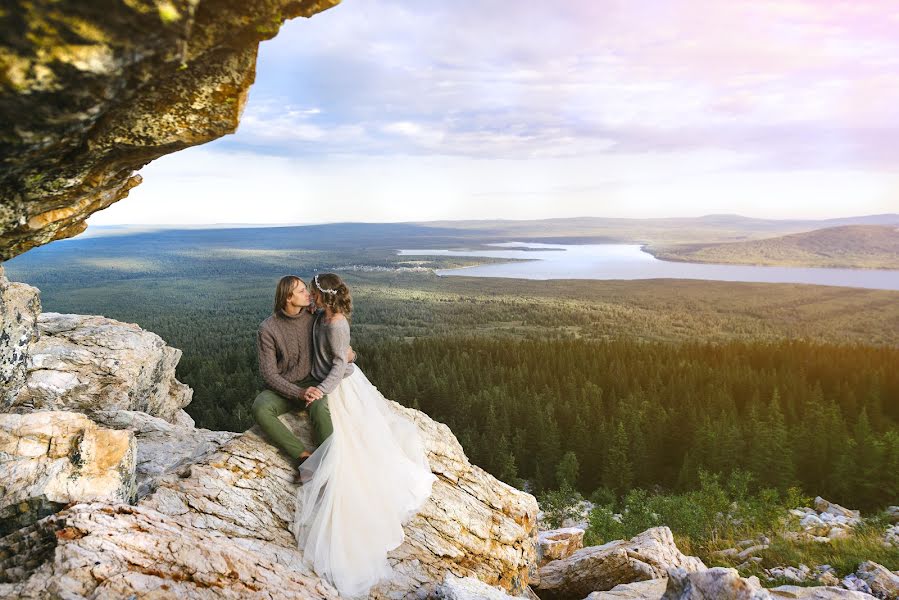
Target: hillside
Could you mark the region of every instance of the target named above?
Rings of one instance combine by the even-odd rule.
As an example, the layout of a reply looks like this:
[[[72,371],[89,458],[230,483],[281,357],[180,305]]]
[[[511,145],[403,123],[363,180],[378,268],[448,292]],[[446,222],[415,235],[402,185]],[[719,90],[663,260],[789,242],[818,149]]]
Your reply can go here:
[[[765,239],[719,244],[693,244],[647,247],[646,249],[659,259],[688,262],[782,266],[886,269],[899,269],[899,227],[884,225],[847,225]]]

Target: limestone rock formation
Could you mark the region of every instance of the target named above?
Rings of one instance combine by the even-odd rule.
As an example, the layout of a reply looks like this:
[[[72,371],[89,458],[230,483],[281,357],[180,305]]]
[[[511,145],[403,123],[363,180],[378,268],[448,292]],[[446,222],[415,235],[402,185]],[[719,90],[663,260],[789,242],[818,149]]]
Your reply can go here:
[[[29,347],[38,334],[37,327],[37,320],[40,313],[40,299],[38,290],[25,284],[9,282],[5,277],[2,265],[0,265],[0,337],[0,410],[5,410],[11,403],[25,380]]]
[[[536,589],[539,596],[545,600],[583,598],[592,592],[608,590],[620,584],[666,577],[668,568],[683,567],[688,573],[706,569],[702,561],[695,557],[683,555],[676,546],[670,529],[666,527],[654,527],[629,540],[616,540],[600,546],[583,548],[567,558],[551,562],[539,569],[539,583]]]
[[[157,157],[214,139],[235,130],[255,73],[258,42],[273,37],[285,19],[312,15],[336,4],[339,0],[133,0],[126,2],[107,0],[53,2],[10,0],[0,12],[0,113],[0,224],[0,260],[6,260],[34,246],[81,233],[88,216],[126,196],[141,178],[133,172]]]
[[[179,354],[154,334],[107,318],[51,314],[37,316],[40,336],[27,347],[27,375],[8,413],[0,413],[1,507],[7,509],[0,545],[0,598],[43,598],[48,594],[70,598],[121,598],[129,595],[196,598],[334,598],[335,591],[305,567],[288,526],[293,517],[297,487],[289,462],[254,429],[242,434],[198,430],[182,408],[192,397],[188,389],[173,378]],[[536,577],[536,500],[471,465],[451,431],[420,412],[391,403],[420,428],[432,469],[439,479],[427,504],[406,527],[406,542],[389,555],[396,576],[373,590],[373,598],[401,598],[438,585],[446,576],[471,577],[514,594],[527,594],[529,582]],[[313,442],[307,415],[282,417],[307,444]]]
[[[24,414],[0,414],[0,532],[2,536],[31,523],[71,502],[92,501],[127,502],[133,500],[135,493],[136,442],[132,432],[103,429],[82,414],[59,411]]]
[[[288,461],[253,430],[224,443],[218,451],[178,474],[162,476],[156,489],[136,505],[78,504],[0,540],[1,597],[37,598],[46,586],[62,590],[79,590],[82,597],[117,598],[154,591],[194,598],[243,598],[270,594],[275,598],[335,597],[333,590],[302,566],[300,554],[288,529],[297,488]],[[535,531],[537,506],[533,497],[497,481],[468,462],[448,428],[415,411],[393,404],[394,408],[412,418],[423,432],[431,466],[440,479],[424,509],[406,527],[406,542],[389,555],[396,576],[373,591],[373,598],[404,597],[451,574],[461,577],[471,576],[518,594],[524,593],[536,558]],[[33,551],[50,560],[28,569],[22,567],[30,542],[23,539],[42,540]],[[305,416],[286,419],[289,426],[300,429],[308,439],[309,423]]]
[[[873,596],[861,592],[848,590],[840,587],[829,586],[815,587],[804,587],[792,585],[786,585],[769,589],[768,591],[773,599],[820,600],[874,600]]]
[[[66,315],[55,313],[42,313],[38,319],[40,338],[31,345],[27,363],[27,377],[11,404],[11,411],[40,410],[69,410],[89,413],[102,410],[123,410],[140,411],[171,421],[191,400],[192,390],[175,379],[175,368],[182,352],[169,346],[158,336],[135,325],[96,316]]]

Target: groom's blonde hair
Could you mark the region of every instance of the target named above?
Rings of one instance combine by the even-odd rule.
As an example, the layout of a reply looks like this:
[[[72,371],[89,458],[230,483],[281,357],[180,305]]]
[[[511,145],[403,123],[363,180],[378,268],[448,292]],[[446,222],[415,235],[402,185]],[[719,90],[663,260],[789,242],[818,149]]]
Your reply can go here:
[[[300,277],[293,275],[288,275],[281,278],[277,284],[273,312],[277,313],[285,308],[287,302],[287,298],[297,285],[305,285],[305,283]]]

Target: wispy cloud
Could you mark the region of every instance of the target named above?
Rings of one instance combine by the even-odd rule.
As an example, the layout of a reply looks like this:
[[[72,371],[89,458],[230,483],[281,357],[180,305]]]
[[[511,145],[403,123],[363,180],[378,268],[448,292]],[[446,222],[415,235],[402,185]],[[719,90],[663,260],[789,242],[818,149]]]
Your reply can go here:
[[[237,134],[147,167],[146,183],[131,193],[133,197],[151,196],[156,215],[129,213],[124,202],[103,215],[102,222],[256,222],[358,219],[381,220],[607,214],[638,216],[738,212],[760,216],[826,216],[899,210],[899,4],[892,0],[573,0],[555,4],[540,0],[458,0],[452,3],[403,0],[348,0],[311,19],[288,22],[277,37],[261,46],[256,82]],[[253,215],[239,215],[245,197],[253,197]],[[190,208],[172,198],[194,198]],[[175,217],[159,215],[166,205]]]

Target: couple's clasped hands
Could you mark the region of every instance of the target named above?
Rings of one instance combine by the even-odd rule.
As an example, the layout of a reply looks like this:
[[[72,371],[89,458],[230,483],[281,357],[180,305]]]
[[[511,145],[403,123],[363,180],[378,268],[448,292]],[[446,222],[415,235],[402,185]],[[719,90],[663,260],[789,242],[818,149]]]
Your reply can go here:
[[[307,407],[313,402],[320,399],[324,396],[323,392],[317,387],[308,387],[305,391],[303,397],[305,401]]]

